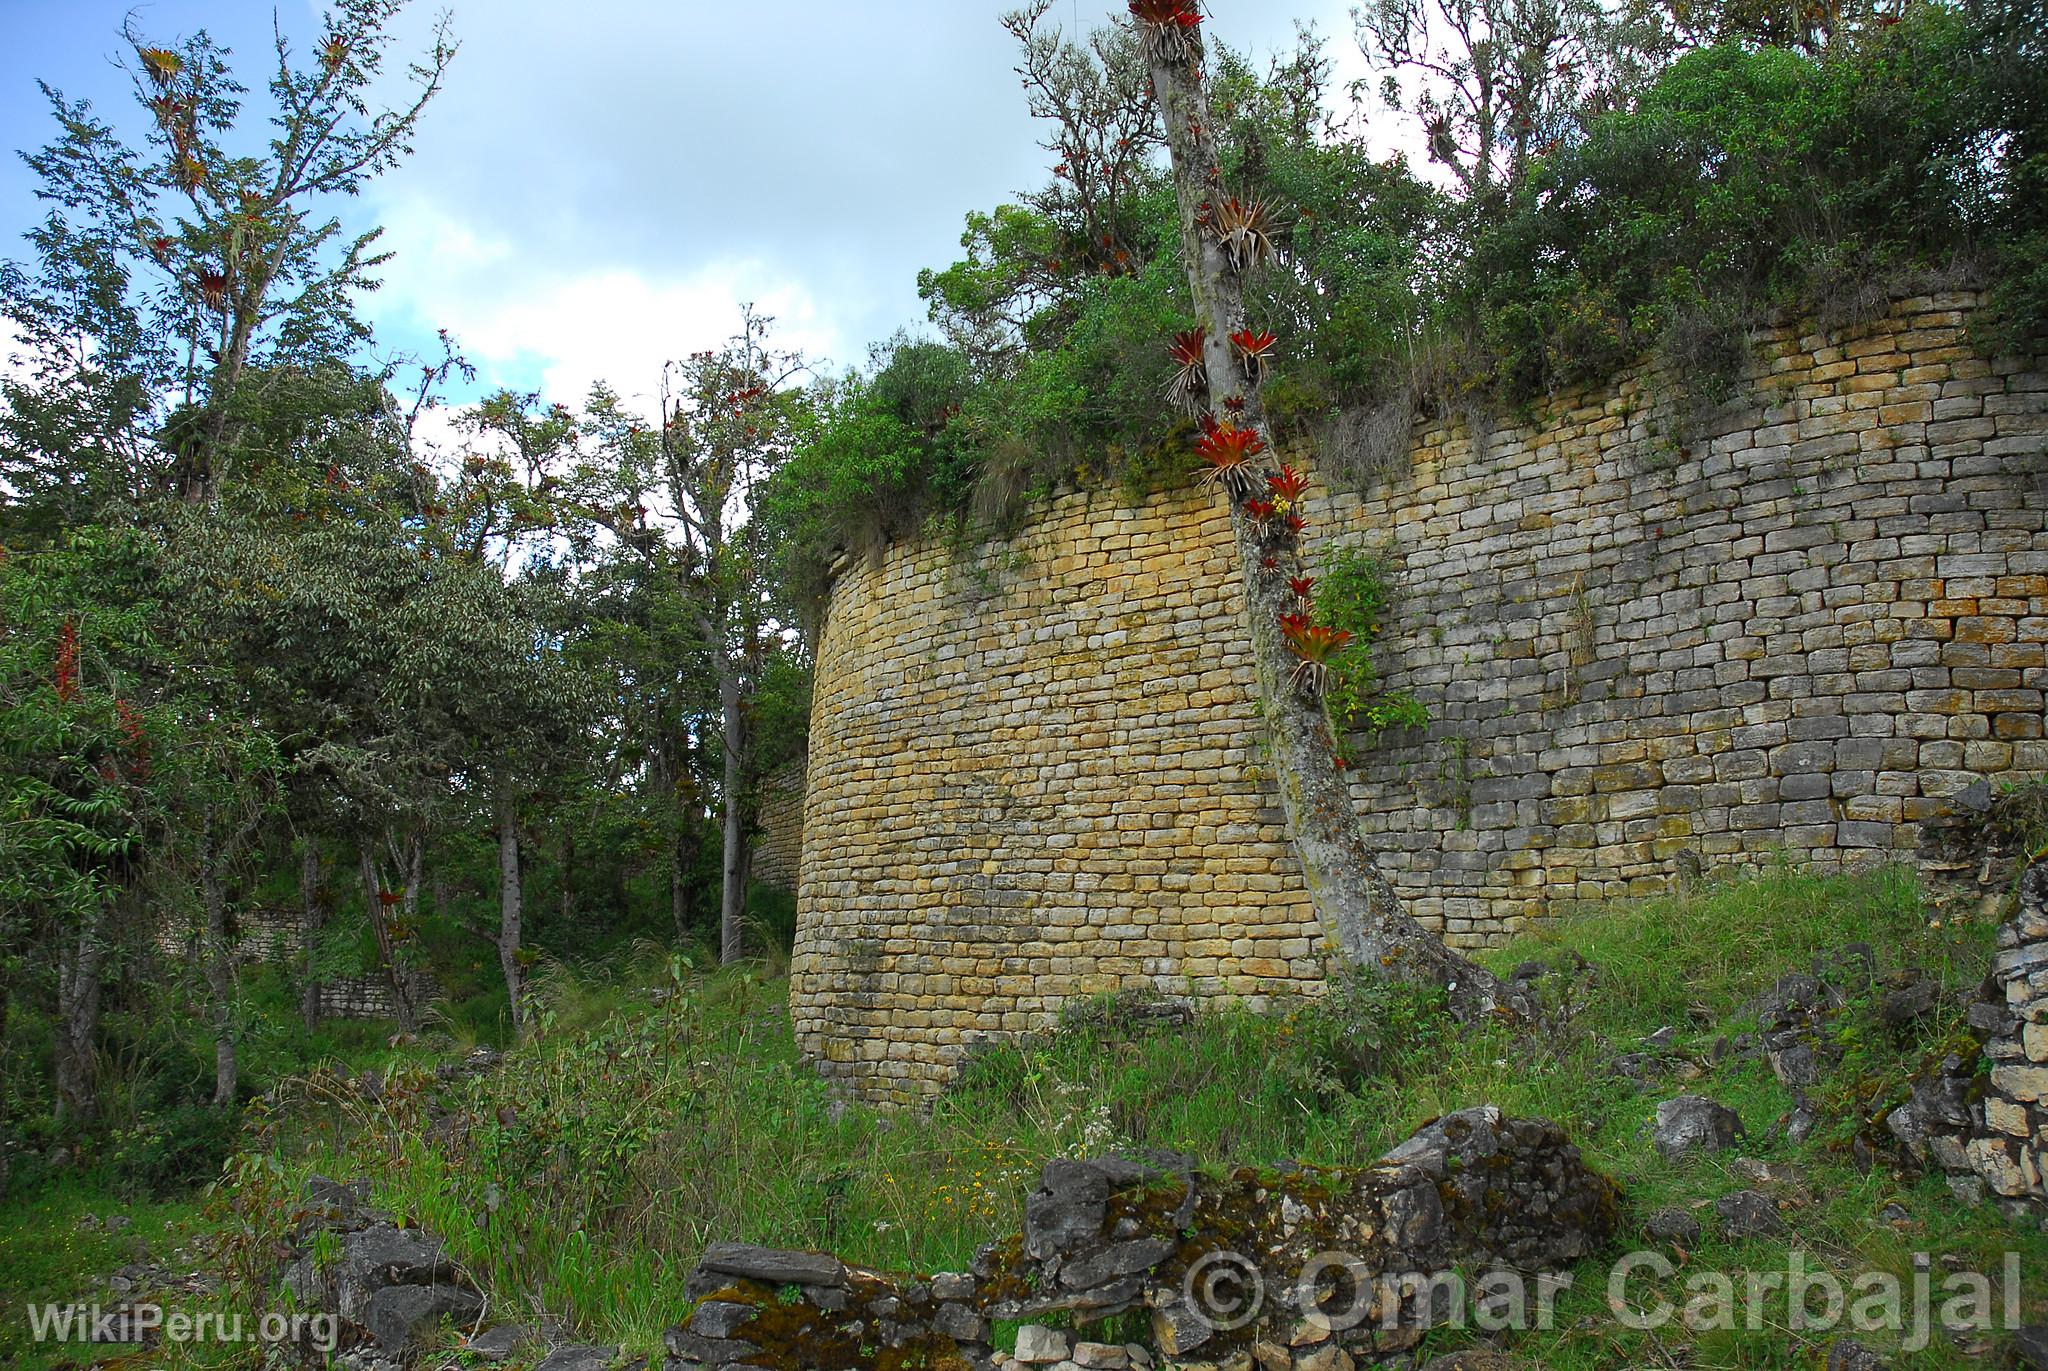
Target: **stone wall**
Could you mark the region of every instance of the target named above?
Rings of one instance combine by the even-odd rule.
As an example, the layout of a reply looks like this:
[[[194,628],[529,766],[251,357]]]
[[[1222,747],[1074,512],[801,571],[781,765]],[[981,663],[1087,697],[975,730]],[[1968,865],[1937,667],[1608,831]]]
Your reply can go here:
[[[388,979],[382,972],[362,976],[322,982],[317,989],[319,1017],[356,1020],[397,1019],[397,1005]],[[410,973],[411,996],[415,1007],[423,1007],[441,996],[442,990],[431,975],[423,972]]]
[[[230,938],[233,957],[241,963],[288,963],[299,955],[301,935],[297,911],[264,907],[238,912]],[[197,958],[204,939],[204,926],[195,926],[188,920],[167,920],[159,923],[154,941],[158,950],[168,956],[187,959]]]
[[[1497,943],[1575,899],[1655,891],[1686,869],[1782,851],[1823,869],[1910,851],[1918,825],[1976,779],[2048,772],[2042,693],[2048,686],[2048,378],[2032,363],[1980,360],[1964,340],[1971,295],[1902,299],[1885,317],[1825,337],[1792,327],[1758,337],[1754,369],[1732,400],[1687,426],[1672,421],[1678,389],[1646,372],[1596,394],[1562,397],[1528,424],[1434,426],[1417,433],[1404,470],[1370,492],[1312,501],[1311,558],[1341,542],[1388,550],[1400,600],[1377,655],[1390,687],[1411,690],[1433,713],[1430,729],[1349,743],[1358,811],[1419,917],[1463,946]],[[1136,985],[1200,999],[1262,998],[1318,985],[1324,948],[1259,757],[1260,726],[1226,511],[1214,494],[1182,489],[1129,508],[1108,490],[1061,495],[1014,539],[961,553],[933,542],[898,546],[838,577],[819,644],[792,1004],[804,1048],[875,1098],[914,1100],[938,1088],[977,1039],[1044,1028],[1072,998]]]
[[[752,879],[778,889],[793,892],[798,889],[802,862],[804,790],[805,772],[801,764],[785,768],[764,779],[760,786],[757,815],[759,831],[753,846]]]
[[[1662,434],[1672,388],[1652,375],[1558,404],[1539,427],[1422,434],[1409,472],[1363,499],[1341,497],[1324,529],[1392,546],[1402,600],[1380,658],[1392,688],[1413,690],[1436,719],[1427,736],[1358,743],[1357,801],[1390,871],[1423,917],[1465,942],[1494,942],[1570,900],[1659,890],[1678,869],[1782,848],[1823,870],[1913,849],[1916,825],[1979,777],[2048,772],[2042,715],[2048,645],[2048,379],[2036,365],[1979,359],[1963,340],[1971,295],[1901,300],[1886,318],[1826,337],[1788,328],[1760,338],[1754,372],[1684,451]]]

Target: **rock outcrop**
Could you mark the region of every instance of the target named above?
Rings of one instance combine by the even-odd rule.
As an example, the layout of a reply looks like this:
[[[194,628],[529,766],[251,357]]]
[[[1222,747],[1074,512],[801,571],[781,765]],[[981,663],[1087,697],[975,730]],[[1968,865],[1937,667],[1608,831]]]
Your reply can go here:
[[[1560,1272],[1608,1243],[1618,1224],[1619,1194],[1613,1183],[1589,1169],[1558,1126],[1485,1107],[1442,1118],[1368,1169],[1239,1170],[1222,1180],[1200,1175],[1176,1158],[1057,1160],[1046,1165],[1017,1234],[982,1251],[970,1271],[916,1279],[863,1270],[822,1255],[716,1245],[707,1251],[689,1286],[701,1303],[667,1338],[667,1371],[695,1371],[742,1365],[825,1371],[922,1366],[936,1370],[992,1367],[991,1325],[1061,1313],[1084,1323],[1140,1309],[1148,1315],[1158,1353],[1174,1362],[1338,1371],[1407,1354],[1442,1315],[1450,1283],[1433,1279],[1454,1269]],[[1089,1357],[1098,1364],[1141,1365],[1128,1348],[1089,1343]],[[1049,1348],[1019,1343],[1017,1361],[1035,1365]],[[1077,1344],[1049,1361],[1080,1366]]]

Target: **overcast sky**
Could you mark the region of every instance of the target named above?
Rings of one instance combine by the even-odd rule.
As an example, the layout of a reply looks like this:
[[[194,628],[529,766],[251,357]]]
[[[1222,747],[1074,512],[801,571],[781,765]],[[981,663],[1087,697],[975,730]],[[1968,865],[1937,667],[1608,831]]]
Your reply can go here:
[[[631,396],[651,391],[662,362],[727,337],[745,300],[778,317],[781,338],[839,366],[861,362],[870,342],[925,319],[915,274],[955,260],[964,217],[1045,182],[1047,163],[1013,71],[1012,42],[997,24],[1000,0],[740,0],[468,0],[452,7],[459,52],[446,91],[428,111],[416,156],[350,209],[359,224],[383,223],[397,257],[368,308],[386,345],[415,348],[448,327],[492,385],[538,390],[573,404],[601,377]],[[128,119],[125,79],[114,69],[125,14],[159,40],[205,27],[236,50],[251,77],[268,54],[273,12],[289,36],[316,37],[318,4],[240,0],[0,0],[0,125],[8,151],[45,143],[53,128],[34,83],[38,78]],[[1294,20],[1314,21],[1348,70],[1358,74],[1347,0],[1207,0],[1215,33],[1260,58],[1291,45]],[[39,216],[26,169],[11,155],[0,169],[0,256],[22,256],[19,232]],[[1072,30],[1108,20],[1113,0],[1059,0],[1054,16]],[[421,51],[436,7],[417,0],[401,24],[401,49]]]

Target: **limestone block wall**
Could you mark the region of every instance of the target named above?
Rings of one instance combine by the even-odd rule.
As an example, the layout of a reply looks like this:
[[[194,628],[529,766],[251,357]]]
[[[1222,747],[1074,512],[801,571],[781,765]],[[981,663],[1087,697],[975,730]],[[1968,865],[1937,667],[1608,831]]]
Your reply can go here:
[[[753,846],[752,875],[756,881],[793,893],[798,887],[802,856],[805,769],[801,764],[781,770],[763,781],[759,790],[757,821],[760,831]]]
[[[322,982],[317,989],[317,1014],[322,1019],[373,1020],[397,1019],[397,1005],[388,979],[380,972],[355,977]],[[430,974],[423,972],[408,973],[408,987],[414,1007],[424,1007],[441,996],[441,988]]]
[[[1129,509],[1111,492],[1063,495],[1013,541],[969,560],[936,545],[892,548],[878,563],[857,562],[839,578],[817,648],[792,1007],[800,1040],[830,1073],[853,1077],[878,1098],[917,1099],[943,1081],[973,1040],[1045,1027],[1070,998],[1125,987],[1254,999],[1311,985],[1322,976],[1321,938],[1256,751],[1260,725],[1227,514],[1219,497],[1187,490]]]
[[[1360,816],[1419,916],[1461,945],[1492,944],[1578,899],[1658,889],[1685,869],[1783,852],[1824,869],[1909,852],[1919,823],[1975,779],[2048,773],[2048,380],[2036,362],[1980,359],[1964,340],[1972,295],[1901,299],[1884,317],[1827,335],[1793,326],[1758,338],[1754,370],[1728,403],[1677,433],[1668,379],[1641,372],[1600,393],[1561,397],[1528,423],[1433,426],[1417,434],[1404,471],[1364,496],[1320,494],[1312,506],[1311,556],[1343,542],[1387,550],[1399,601],[1377,656],[1392,688],[1413,690],[1434,716],[1429,729],[1347,743]],[[874,1098],[914,1100],[938,1088],[977,1039],[1044,1028],[1073,997],[1136,985],[1200,999],[1263,998],[1317,987],[1324,949],[1260,759],[1257,708],[1227,517],[1215,493],[1183,489],[1129,508],[1109,490],[1063,494],[1014,539],[962,552],[933,542],[897,546],[838,577],[819,642],[791,1005],[804,1048]]]
[[[1677,871],[1780,849],[1819,869],[1911,853],[1920,823],[1978,778],[2048,774],[2043,708],[2048,669],[2048,379],[2037,362],[1982,360],[1963,338],[1974,295],[1901,299],[1884,318],[1828,335],[1791,327],[1758,338],[1753,372],[1682,451],[1666,436],[1669,383],[1641,373],[1608,392],[1564,398],[1534,427],[1434,428],[1418,437],[1409,472],[1363,498],[1338,497],[1322,528],[1392,552],[1400,604],[1379,658],[1391,687],[1413,691],[1434,715],[1428,733],[1357,743],[1355,798],[1387,868],[1422,917],[1464,943],[1494,943],[1572,900],[1656,891]]]

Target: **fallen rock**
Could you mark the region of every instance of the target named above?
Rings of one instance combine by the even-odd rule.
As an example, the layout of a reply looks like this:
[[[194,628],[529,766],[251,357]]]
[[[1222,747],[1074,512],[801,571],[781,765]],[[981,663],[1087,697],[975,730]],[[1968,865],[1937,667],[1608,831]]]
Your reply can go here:
[[[1355,1361],[1347,1351],[1335,1343],[1330,1343],[1303,1354],[1295,1362],[1296,1371],[1355,1371]]]
[[[1668,1208],[1654,1212],[1644,1221],[1643,1230],[1645,1235],[1654,1241],[1673,1243],[1687,1248],[1696,1246],[1702,1239],[1703,1231],[1698,1219],[1684,1209]]]
[[[973,1300],[977,1286],[974,1276],[958,1273],[942,1273],[931,1277],[931,1290],[934,1298],[944,1302]]]
[[[450,1278],[454,1270],[439,1239],[416,1228],[401,1229],[389,1223],[380,1223],[346,1238],[341,1266],[346,1282],[367,1293],[398,1285],[425,1285]]]
[[[1720,1218],[1722,1235],[1732,1241],[1771,1236],[1784,1232],[1786,1227],[1773,1201],[1761,1192],[1751,1190],[1739,1192],[1726,1196],[1716,1202],[1715,1209]]]
[[[468,1340],[466,1349],[488,1363],[500,1363],[510,1360],[522,1344],[532,1340],[533,1332],[524,1326],[507,1324],[486,1329]]]
[[[390,1285],[372,1293],[358,1320],[376,1343],[386,1353],[401,1354],[421,1334],[446,1319],[462,1322],[475,1321],[484,1311],[484,1301],[474,1293],[447,1284]]]
[[[989,1325],[987,1320],[965,1304],[949,1303],[940,1306],[931,1321],[933,1330],[959,1342],[987,1342],[989,1334]]]
[[[1064,1332],[1038,1325],[1027,1325],[1019,1329],[1014,1359],[1028,1365],[1057,1363],[1068,1359],[1071,1349],[1069,1339]]]
[[[1111,1188],[1109,1178],[1102,1168],[1087,1162],[1060,1160],[1047,1163],[1042,1173],[1040,1186],[1026,1199],[1024,1222],[1024,1253],[1035,1260],[1050,1257],[1100,1233]]]
[[[794,1284],[833,1288],[844,1284],[846,1273],[843,1262],[827,1254],[771,1249],[732,1243],[712,1243],[707,1246],[699,1260],[699,1269],[724,1275],[736,1276],[778,1286]]]
[[[1888,1371],[1889,1364],[1882,1357],[1855,1341],[1846,1339],[1836,1342],[1830,1350],[1827,1362],[1827,1371]]]
[[[1669,1161],[1680,1161],[1696,1153],[1728,1150],[1747,1135],[1742,1119],[1732,1110],[1704,1096],[1682,1096],[1658,1106],[1652,1140],[1658,1151]]]

